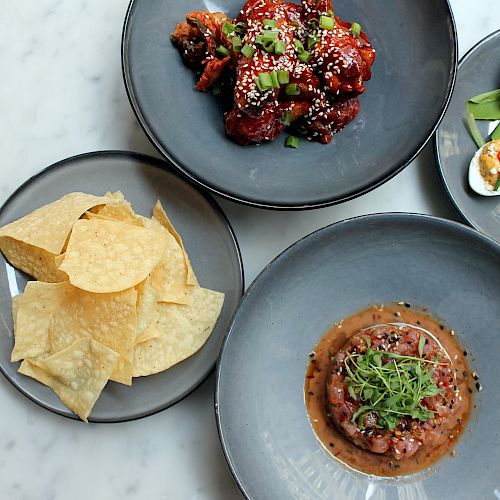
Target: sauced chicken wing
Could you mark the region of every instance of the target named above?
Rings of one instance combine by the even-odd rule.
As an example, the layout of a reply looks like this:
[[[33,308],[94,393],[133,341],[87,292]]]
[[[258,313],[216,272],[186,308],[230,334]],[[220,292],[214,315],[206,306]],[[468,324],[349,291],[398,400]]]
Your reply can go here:
[[[219,82],[224,82],[224,88],[230,89],[229,109],[224,116],[227,134],[240,145],[274,140],[287,128],[310,139],[325,143],[331,142],[333,135],[349,123],[358,113],[360,106],[357,96],[365,91],[364,82],[370,79],[375,52],[359,25],[351,25],[334,16],[331,0],[302,0],[301,4],[276,0],[248,0],[234,21],[221,13],[193,12],[186,16],[186,22],[179,24],[171,37],[188,66],[201,74],[196,89],[207,92]]]

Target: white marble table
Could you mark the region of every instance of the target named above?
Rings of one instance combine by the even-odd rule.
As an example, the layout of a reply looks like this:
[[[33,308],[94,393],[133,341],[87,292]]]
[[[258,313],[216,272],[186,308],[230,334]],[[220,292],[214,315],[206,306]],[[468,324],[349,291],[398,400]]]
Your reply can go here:
[[[0,14],[0,203],[19,185],[40,169],[66,157],[89,151],[109,149],[130,150],[157,155],[136,122],[125,93],[120,66],[120,41],[127,0],[3,0]],[[86,425],[50,414],[19,394],[4,378],[0,376],[0,499],[20,500],[154,499],[225,500],[242,498],[225,463],[218,439],[213,410],[213,375],[196,391],[175,407],[143,420],[115,425]],[[285,213],[256,210],[221,201],[240,242],[248,285],[270,260],[297,239],[316,229],[344,218],[373,212],[394,211],[420,212],[457,219],[439,183],[431,146],[427,146],[416,160],[399,175],[375,191],[340,206],[300,213]],[[494,15],[499,0],[451,0],[457,23],[461,56],[484,36],[500,27],[500,21]]]

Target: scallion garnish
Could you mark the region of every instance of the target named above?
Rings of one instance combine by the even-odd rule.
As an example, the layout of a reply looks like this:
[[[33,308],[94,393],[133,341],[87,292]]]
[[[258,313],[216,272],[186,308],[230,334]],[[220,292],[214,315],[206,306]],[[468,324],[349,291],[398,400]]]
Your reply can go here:
[[[294,45],[295,49],[299,54],[303,52],[305,49],[302,42],[300,40],[296,39],[294,39]]]
[[[285,143],[285,147],[297,149],[298,148],[300,144],[300,140],[298,137],[294,136],[288,136],[286,139]]]
[[[426,339],[424,335],[421,334],[419,340],[418,351],[421,358],[423,355],[423,351],[425,344]]]
[[[496,182],[494,187],[494,191],[499,191],[500,189],[500,177],[499,177]]]
[[[280,55],[284,55],[286,50],[285,44],[281,40],[277,40],[275,44],[274,50],[275,54]]]
[[[466,104],[466,109],[467,113],[472,113],[476,119],[483,120],[495,120],[500,119],[500,99],[493,100],[486,100],[479,103],[473,102],[469,100]]]
[[[319,27],[322,29],[329,30],[333,30],[335,25],[335,21],[333,17],[325,16],[320,16],[319,23]]]
[[[377,427],[394,429],[404,416],[425,421],[434,417],[434,412],[421,403],[424,398],[439,395],[440,391],[433,377],[434,371],[432,367],[440,364],[437,359],[431,360],[384,351],[373,350],[368,346],[365,353],[351,353],[345,359],[344,364],[347,375],[348,391],[352,398],[361,401],[361,407],[352,415],[352,420],[357,422],[359,428],[364,429],[364,417],[370,413],[375,414],[377,418]],[[419,343],[419,354],[425,344],[425,338],[422,334]]]
[[[360,36],[361,32],[361,27],[359,23],[353,22],[355,23],[352,23],[350,30],[353,36],[357,37]]]
[[[255,51],[255,49],[249,45],[247,44],[246,44],[242,47],[241,52],[241,54],[247,58],[249,59],[253,58]]]
[[[235,26],[235,31],[241,36],[243,36],[245,33],[247,29],[247,27],[245,23],[243,22],[237,22]]]
[[[478,147],[479,148],[483,147],[486,143],[479,130],[476,123],[474,114],[469,112],[467,114],[467,121],[470,132],[471,135],[473,139]]]
[[[278,81],[278,76],[276,71],[272,71],[270,74],[272,82],[273,88],[278,89],[280,86],[279,79]]]
[[[281,70],[277,72],[278,80],[280,84],[288,84],[289,82],[289,71],[287,70]]]
[[[240,36],[236,36],[232,38],[232,42],[233,50],[236,52],[240,52],[242,47],[242,40]]]
[[[286,127],[287,127],[292,123],[293,115],[289,112],[288,111],[284,113],[281,118],[281,123]]]
[[[264,72],[263,73],[259,73],[259,80],[263,88],[271,88],[273,87],[273,83],[272,78],[270,73]]]
[[[229,55],[230,53],[230,52],[227,48],[222,45],[220,45],[216,50],[218,54],[219,54],[225,57]]]
[[[228,21],[226,21],[222,26],[222,32],[227,36],[234,32],[236,28],[235,25],[234,25]]]
[[[300,61],[304,62],[305,63],[308,61],[311,55],[311,52],[307,51],[304,50],[302,53],[300,53],[298,57]]]
[[[268,19],[264,19],[263,21],[263,25],[267,28],[274,28],[277,26],[277,22],[274,20]]]
[[[294,84],[287,84],[285,87],[285,94],[291,96],[296,96],[300,94],[300,90],[297,84],[293,83]]]
[[[265,42],[269,40],[275,40],[278,36],[279,32],[276,30],[266,30],[262,33],[261,38],[261,40]]]
[[[318,38],[316,34],[309,34],[307,40],[307,48],[309,49],[316,45],[319,39]]]

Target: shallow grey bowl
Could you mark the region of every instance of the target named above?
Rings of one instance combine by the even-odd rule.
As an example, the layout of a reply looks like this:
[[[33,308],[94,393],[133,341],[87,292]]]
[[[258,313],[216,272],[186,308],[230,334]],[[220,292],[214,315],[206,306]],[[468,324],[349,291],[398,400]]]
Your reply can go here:
[[[378,52],[372,77],[361,100],[361,111],[358,117],[327,146],[302,140],[299,150],[284,149],[284,136],[270,144],[243,147],[235,144],[225,136],[221,104],[212,96],[195,91],[193,74],[183,63],[177,50],[170,41],[169,35],[188,12],[198,10],[223,11],[232,16],[238,13],[245,0],[132,0],[126,17],[122,43],[123,73],[131,104],[143,128],[157,149],[194,182],[232,200],[266,208],[299,209],[325,206],[346,201],[369,191],[396,175],[414,158],[432,135],[447,105],[454,83],[457,59],[457,42],[453,17],[447,0],[335,0],[335,12],[346,20],[360,22]]]
[[[229,465],[242,491],[248,499],[271,500],[302,499],[371,500],[450,499],[482,499],[494,497],[494,489],[499,487],[500,435],[497,429],[500,416],[500,384],[498,314],[498,300],[500,296],[500,245],[461,224],[427,216],[407,214],[381,214],[360,217],[326,227],[297,242],[270,264],[254,282],[246,293],[226,337],[218,364],[216,390],[216,412],[221,441]],[[468,351],[472,368],[479,373],[484,390],[473,397],[477,407],[456,449],[456,457],[444,457],[433,472],[395,480],[378,478],[351,472],[325,451],[316,438],[307,417],[303,388],[309,352],[333,323],[369,305],[402,300],[427,308],[456,332],[459,341]]]
[[[469,164],[478,147],[470,136],[466,122],[465,102],[470,98],[484,92],[500,88],[500,30],[484,38],[460,60],[456,86],[447,112],[436,134],[434,143],[436,160],[441,178],[446,191],[455,207],[464,220],[481,232],[500,242],[500,197],[484,197],[472,192],[467,179]],[[478,126],[485,139],[489,134],[492,121],[477,121]]]
[[[196,354],[166,371],[152,376],[134,379],[131,387],[112,382],[108,383],[90,414],[89,422],[117,422],[141,418],[167,408],[184,397],[201,384],[214,367],[226,328],[243,292],[243,274],[240,252],[233,232],[224,214],[211,198],[201,193],[174,174],[165,162],[144,155],[122,152],[100,152],[77,156],[52,165],[23,184],[7,201],[0,210],[0,226],[17,219],[37,208],[69,192],[80,191],[96,194],[121,190],[139,214],[150,216],[157,199],[161,201],[183,239],[201,286],[211,288],[226,293],[225,301],[221,315],[207,343]],[[28,276],[11,267],[0,252],[0,370],[17,389],[38,404],[58,414],[72,418],[77,418],[49,388],[30,378],[17,373],[19,363],[10,363],[10,354],[13,346],[12,321],[12,296],[24,290]]]

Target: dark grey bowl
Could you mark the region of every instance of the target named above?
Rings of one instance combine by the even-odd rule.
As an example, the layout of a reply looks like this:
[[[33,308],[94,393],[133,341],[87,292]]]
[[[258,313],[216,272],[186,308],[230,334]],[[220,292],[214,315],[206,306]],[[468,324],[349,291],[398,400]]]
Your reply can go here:
[[[240,147],[225,137],[221,104],[212,96],[195,91],[193,73],[184,66],[176,49],[169,40],[169,34],[190,10],[221,10],[234,17],[245,0],[191,0],[180,2],[169,0],[132,0],[125,21],[122,44],[123,71],[126,86],[132,106],[143,128],[157,149],[192,181],[226,198],[259,207],[286,209],[301,209],[325,206],[346,201],[369,191],[391,178],[411,162],[432,135],[446,108],[454,82],[457,62],[457,41],[453,17],[447,0],[402,1],[398,0],[339,0],[335,2],[336,12],[345,19],[361,23],[377,51],[372,77],[361,100],[362,106],[359,116],[327,146],[303,141],[298,150],[284,149],[284,138],[258,147]]]
[[[478,94],[500,87],[500,30],[483,39],[462,58],[459,65],[457,81],[449,107],[435,137],[435,155],[443,185],[454,206],[465,221],[478,230],[500,242],[500,197],[484,197],[476,194],[469,187],[467,178],[469,165],[477,147],[470,135],[466,124],[465,104],[466,100]],[[478,121],[478,126],[483,136],[487,138],[489,121]]]
[[[464,225],[428,216],[408,214],[378,214],[343,221],[320,230],[294,244],[267,267],[246,292],[226,337],[218,363],[216,390],[216,412],[221,441],[229,466],[246,498],[263,500],[310,499],[488,499],[499,486],[500,438],[497,428],[500,417],[500,370],[498,360],[498,300],[500,296],[500,245]],[[468,351],[472,368],[479,373],[484,390],[473,397],[477,407],[456,449],[456,457],[443,457],[435,471],[391,480],[351,472],[324,450],[314,435],[306,413],[303,388],[309,353],[332,324],[344,317],[371,304],[402,300],[429,308],[430,312],[455,330],[459,341]]]
[[[240,300],[244,287],[241,257],[235,236],[225,216],[213,200],[188,184],[173,173],[165,162],[144,155],[122,152],[99,152],[72,157],[45,169],[22,185],[7,201],[0,210],[0,226],[17,219],[38,207],[72,191],[81,191],[99,195],[108,190],[114,191],[121,190],[137,212],[144,215],[150,215],[155,202],[159,198],[182,237],[201,285],[226,293],[224,306],[214,331],[203,348],[190,358],[157,375],[135,379],[131,387],[112,382],[108,383],[89,416],[91,422],[119,422],[143,417],[167,408],[194,390],[212,372],[229,321]],[[30,378],[17,373],[19,363],[11,363],[10,358],[13,342],[12,327],[11,297],[24,289],[28,277],[10,266],[0,253],[0,318],[2,322],[0,329],[0,370],[15,387],[38,404],[58,414],[72,418],[77,418],[50,389]]]

